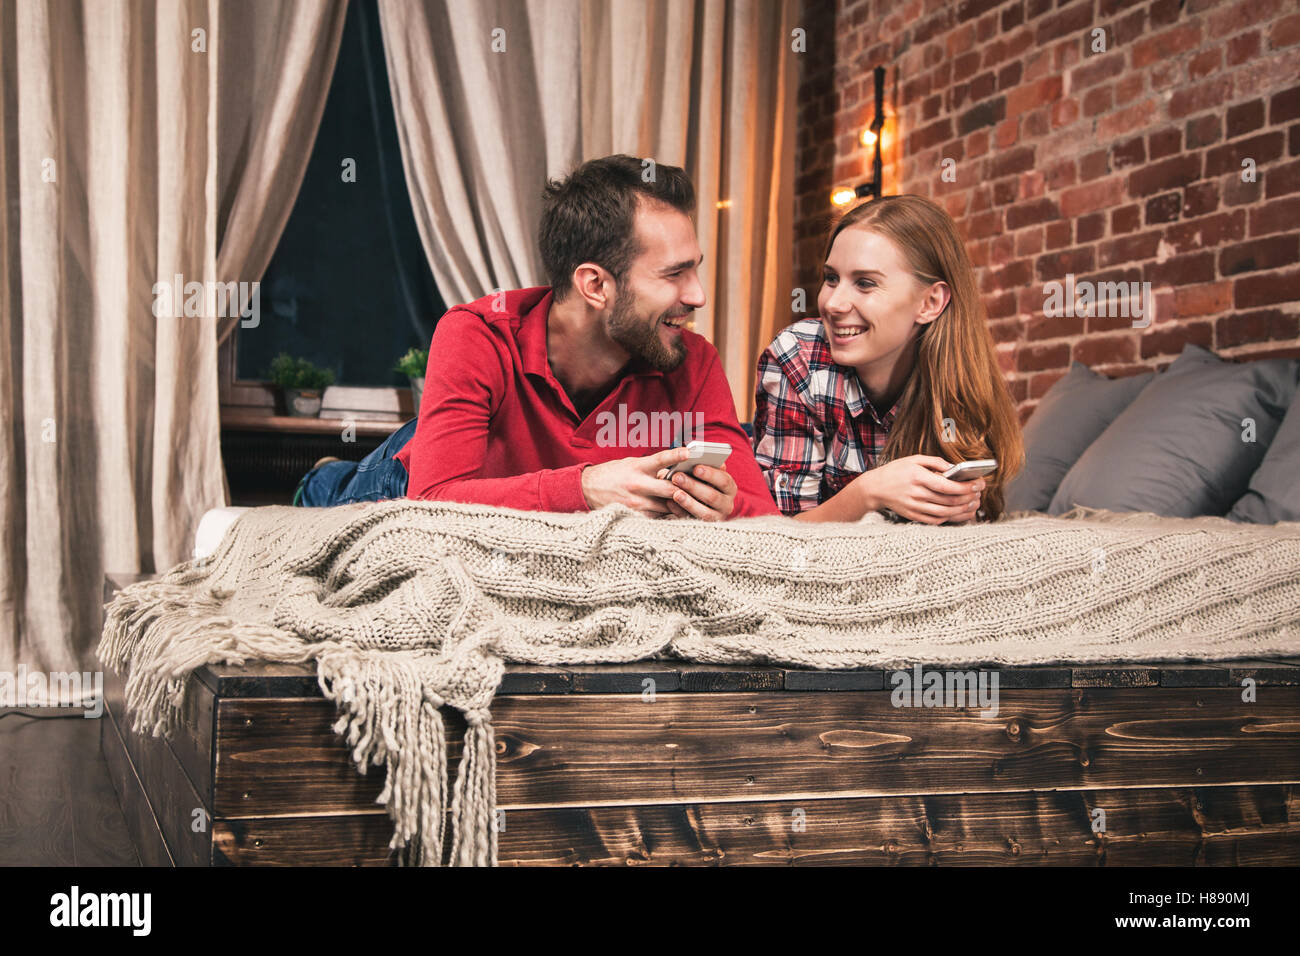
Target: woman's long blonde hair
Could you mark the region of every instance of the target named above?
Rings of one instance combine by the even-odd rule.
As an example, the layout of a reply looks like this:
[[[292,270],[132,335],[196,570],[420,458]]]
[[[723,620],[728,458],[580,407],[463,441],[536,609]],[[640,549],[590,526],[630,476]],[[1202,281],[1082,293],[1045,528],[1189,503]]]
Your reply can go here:
[[[1006,484],[1024,465],[1023,439],[1017,413],[1000,369],[969,258],[951,217],[936,203],[917,195],[888,196],[858,205],[837,221],[830,235],[824,258],[828,258],[836,236],[849,227],[866,228],[894,242],[914,276],[922,283],[946,282],[951,291],[951,300],[937,319],[919,327],[915,368],[901,396],[898,415],[892,425],[880,463],[915,454],[939,456],[951,461],[997,458],[999,468],[987,478],[980,506],[989,521],[998,518],[1004,510]]]

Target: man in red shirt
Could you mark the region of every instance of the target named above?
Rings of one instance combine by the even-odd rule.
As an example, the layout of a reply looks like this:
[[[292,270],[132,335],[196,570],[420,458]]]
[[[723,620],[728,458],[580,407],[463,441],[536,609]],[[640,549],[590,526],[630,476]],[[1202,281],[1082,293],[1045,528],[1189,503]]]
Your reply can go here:
[[[498,292],[449,311],[435,327],[415,435],[392,457],[409,475],[404,492],[410,498],[491,504],[527,510],[579,512],[617,502],[646,514],[711,519],[779,513],[755,461],[714,347],[683,326],[706,299],[697,271],[702,259],[693,225],[694,189],[684,170],[624,156],[613,156],[584,163],[565,180],[548,183],[538,240],[550,287]],[[733,451],[725,467],[695,466],[691,474],[664,480],[665,469],[686,458],[685,442],[697,439],[731,444]],[[390,497],[402,481],[389,475],[372,497]],[[366,499],[344,491],[321,503]],[[304,503],[314,502],[308,474]],[[363,462],[357,473],[376,473]]]

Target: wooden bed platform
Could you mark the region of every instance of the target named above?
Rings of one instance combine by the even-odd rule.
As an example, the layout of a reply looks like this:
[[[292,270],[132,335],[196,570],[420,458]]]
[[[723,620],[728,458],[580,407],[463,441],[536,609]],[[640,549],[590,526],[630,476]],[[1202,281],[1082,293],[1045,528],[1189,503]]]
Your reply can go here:
[[[1001,668],[999,711],[992,719],[971,708],[894,708],[887,671],[826,672],[654,662],[557,668],[512,665],[492,707],[498,752],[501,865],[796,865],[1295,865],[1300,862],[1300,660],[1202,664]],[[311,666],[204,667],[193,676],[182,730],[171,742],[132,734],[123,716],[120,677],[107,671],[102,746],[139,854],[146,865],[392,865],[390,820],[374,801],[382,787],[382,767],[358,775],[342,740],[333,733],[334,705],[321,697]],[[113,575],[105,583],[106,601],[119,586],[139,576]],[[1243,703],[1242,681],[1255,680],[1257,702]],[[464,724],[449,712],[449,737],[457,738]],[[449,747],[454,772],[460,745]]]

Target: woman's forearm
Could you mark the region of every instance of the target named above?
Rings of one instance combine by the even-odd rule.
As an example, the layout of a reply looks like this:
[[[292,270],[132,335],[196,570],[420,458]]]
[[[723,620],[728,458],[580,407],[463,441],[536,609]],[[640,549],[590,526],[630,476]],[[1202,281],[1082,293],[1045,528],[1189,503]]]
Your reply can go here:
[[[866,513],[877,509],[862,479],[858,478],[848,484],[832,497],[813,508],[793,516],[797,520],[808,522],[852,522],[860,520]]]

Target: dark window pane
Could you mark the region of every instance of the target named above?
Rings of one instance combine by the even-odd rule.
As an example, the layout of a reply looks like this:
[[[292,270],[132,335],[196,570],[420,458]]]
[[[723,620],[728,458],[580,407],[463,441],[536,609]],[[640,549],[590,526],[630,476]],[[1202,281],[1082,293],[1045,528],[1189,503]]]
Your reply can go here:
[[[353,0],[348,9],[336,70],[303,183],[283,235],[261,284],[261,325],[237,331],[237,377],[263,379],[272,358],[282,350],[335,370],[337,384],[368,386],[406,386],[407,380],[391,369],[409,347],[427,348],[435,322],[446,310],[429,269],[411,209],[401,161],[375,0]],[[355,159],[355,182],[343,181],[343,160]]]

